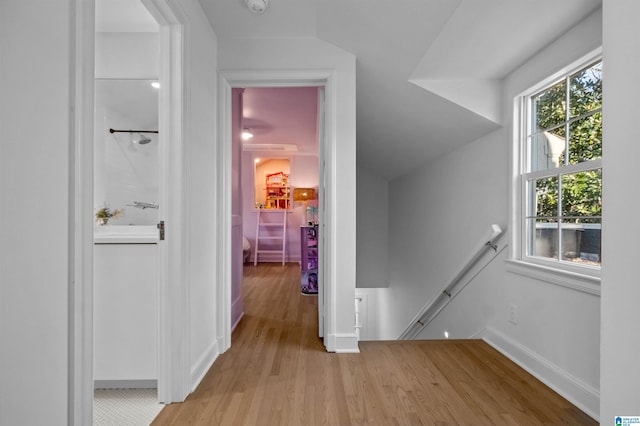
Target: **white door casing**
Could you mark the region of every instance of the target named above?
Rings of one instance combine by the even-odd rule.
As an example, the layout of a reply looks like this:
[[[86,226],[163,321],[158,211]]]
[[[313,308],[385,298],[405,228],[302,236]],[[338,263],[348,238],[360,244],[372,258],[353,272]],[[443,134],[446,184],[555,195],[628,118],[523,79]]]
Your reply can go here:
[[[264,87],[323,86],[325,94],[324,99],[324,113],[322,123],[320,146],[319,188],[320,196],[320,241],[324,246],[319,258],[322,278],[319,290],[319,334],[324,335],[324,343],[328,351],[334,351],[327,339],[328,334],[335,334],[335,318],[331,313],[335,304],[335,281],[331,274],[331,258],[335,241],[331,236],[335,219],[334,194],[330,185],[334,180],[330,176],[335,173],[335,138],[329,135],[335,135],[336,112],[334,94],[335,72],[323,70],[299,71],[221,71],[219,79],[219,88],[220,104],[219,110],[218,179],[217,193],[221,195],[217,213],[220,221],[220,229],[223,233],[217,241],[218,263],[217,267],[219,284],[217,303],[218,321],[223,332],[219,335],[219,346],[223,352],[231,346],[231,228],[232,206],[231,180],[232,176],[231,161],[232,157],[231,92],[233,88]]]

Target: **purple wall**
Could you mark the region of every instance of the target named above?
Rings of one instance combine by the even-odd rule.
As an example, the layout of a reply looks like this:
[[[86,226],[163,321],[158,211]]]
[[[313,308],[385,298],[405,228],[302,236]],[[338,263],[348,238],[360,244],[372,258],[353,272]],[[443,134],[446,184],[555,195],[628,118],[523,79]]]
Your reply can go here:
[[[242,89],[232,89],[232,95],[233,99],[232,106],[232,204],[232,272],[232,286],[231,290],[232,306],[231,319],[232,327],[235,328],[243,313],[243,303],[241,290],[243,275],[243,255],[242,251],[243,241],[242,236],[243,232],[242,215],[242,193],[241,189],[242,179],[242,156],[240,132],[241,128],[242,98]]]

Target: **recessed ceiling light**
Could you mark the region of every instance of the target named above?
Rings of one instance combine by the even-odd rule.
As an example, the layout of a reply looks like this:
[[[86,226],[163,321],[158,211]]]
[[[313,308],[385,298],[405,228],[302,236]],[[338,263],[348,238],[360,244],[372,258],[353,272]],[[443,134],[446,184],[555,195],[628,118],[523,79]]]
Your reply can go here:
[[[242,133],[242,138],[243,140],[247,140],[251,139],[254,135],[252,134],[250,130],[246,129],[244,129]]]

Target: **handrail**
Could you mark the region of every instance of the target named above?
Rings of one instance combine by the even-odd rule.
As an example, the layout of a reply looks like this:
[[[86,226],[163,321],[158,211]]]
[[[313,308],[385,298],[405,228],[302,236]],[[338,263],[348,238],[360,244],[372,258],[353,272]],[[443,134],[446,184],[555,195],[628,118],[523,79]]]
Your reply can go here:
[[[453,293],[454,288],[467,273],[478,261],[488,248],[493,248],[497,256],[498,250],[498,246],[494,243],[502,233],[501,228],[494,223],[491,227],[491,233],[485,238],[483,238],[482,242],[473,253],[474,253],[450,282],[438,295],[427,302],[409,324],[398,340],[407,340],[413,338],[436,317],[439,313],[452,299],[458,293]],[[444,300],[445,303],[440,306],[438,305]]]

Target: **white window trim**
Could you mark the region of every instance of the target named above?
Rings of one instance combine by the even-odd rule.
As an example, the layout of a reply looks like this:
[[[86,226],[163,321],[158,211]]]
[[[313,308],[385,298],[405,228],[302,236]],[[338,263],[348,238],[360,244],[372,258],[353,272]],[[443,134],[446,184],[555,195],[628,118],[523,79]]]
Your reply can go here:
[[[526,255],[525,248],[527,231],[524,223],[523,216],[526,211],[526,183],[523,175],[523,171],[526,164],[526,148],[522,141],[526,139],[526,130],[528,103],[529,97],[551,85],[568,74],[579,70],[585,66],[602,58],[602,49],[598,48],[559,70],[554,74],[516,96],[513,103],[513,116],[510,189],[511,197],[510,209],[511,239],[509,259],[507,263],[507,270],[514,273],[591,294],[600,295],[600,280],[601,268],[582,265],[574,265],[567,262]],[[567,168],[563,174],[571,170]],[[599,162],[601,167],[601,160],[594,160]]]

